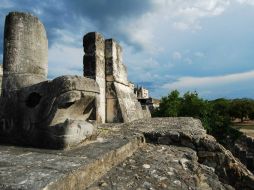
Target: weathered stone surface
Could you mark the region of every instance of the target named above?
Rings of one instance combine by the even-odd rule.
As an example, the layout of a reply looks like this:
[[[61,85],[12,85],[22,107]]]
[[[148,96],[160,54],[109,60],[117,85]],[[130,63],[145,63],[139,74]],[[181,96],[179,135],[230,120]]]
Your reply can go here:
[[[8,143],[12,143],[20,145],[29,145],[48,148],[65,148],[77,145],[86,139],[96,134],[96,129],[92,124],[88,122],[89,119],[96,120],[96,118],[92,118],[94,109],[95,109],[96,98],[99,93],[99,88],[97,84],[94,80],[83,77],[73,76],[64,76],[56,78],[52,81],[46,81],[27,87],[21,89],[15,93],[9,95],[8,97],[2,98],[1,106],[2,110],[0,128],[0,141]]]
[[[105,124],[98,127],[99,135],[96,141],[73,150],[63,151],[56,151],[18,148],[5,146],[0,146],[0,186],[2,190],[13,189],[84,189],[88,187],[88,189],[186,189],[225,189],[229,190],[234,189],[253,189],[253,174],[210,136],[208,136],[199,121],[191,118],[152,118],[154,119],[138,120],[130,123],[116,124]],[[144,144],[143,134],[150,143]],[[116,165],[106,176],[102,177],[109,170]],[[127,160],[126,156],[131,156]],[[139,149],[140,145],[144,145]],[[131,155],[136,151],[132,157]]]
[[[84,76],[87,77],[94,79],[98,83],[100,91],[100,94],[98,100],[96,104],[97,114],[97,122],[104,123],[105,123],[106,119],[106,108],[105,103],[106,105],[105,94],[106,85],[105,76],[105,58],[104,54],[105,50],[105,44],[103,36],[100,34],[95,32],[91,32],[91,33],[86,34],[83,39],[83,43],[84,49],[85,54],[83,59],[84,71]]]
[[[223,183],[229,184],[237,189],[253,189],[254,185],[254,177],[252,173],[238,160],[233,156],[231,152],[227,150],[215,140],[215,138],[211,136],[206,134],[205,130],[204,130],[200,121],[195,119],[189,118],[154,118],[152,119],[140,120],[125,124],[121,127],[125,127],[129,129],[132,128],[143,132],[145,136],[147,141],[149,142],[167,145],[174,145],[188,147],[196,151],[199,159],[200,163],[214,168],[215,172]]]
[[[117,98],[121,112],[122,116],[124,122],[129,122],[135,120],[144,118],[144,117],[141,105],[136,98],[135,94],[133,92],[130,87],[117,82],[114,82]]]
[[[121,83],[127,85],[129,84],[127,77],[127,71],[126,67],[123,63],[122,56],[122,48],[115,40],[111,39],[107,39],[105,42],[105,50],[106,68],[106,81],[113,81]]]
[[[195,151],[189,148],[183,147],[147,144],[123,162],[115,167],[102,178],[92,185],[88,190],[102,189],[100,190],[123,189],[127,190],[138,189],[153,189],[188,190],[192,189],[209,190],[207,189],[233,190],[234,188],[221,182],[218,177],[214,172],[213,168],[208,167],[202,164],[198,163],[198,158]]]
[[[106,71],[106,121],[111,123],[114,122],[129,122],[138,119],[145,118],[145,116],[151,116],[147,114],[142,114],[144,112],[133,91],[129,86],[129,83],[127,79],[127,71],[125,67],[122,62],[122,49],[120,45],[116,41],[112,39],[105,40],[105,49]]]
[[[53,190],[73,190],[71,189],[79,190],[83,190],[97,180],[114,166],[118,164],[124,160],[139,148],[143,141],[142,137],[131,133],[127,136],[130,138],[123,138],[124,136],[117,131],[111,131],[112,133],[107,134],[103,129],[100,133],[102,137],[99,137],[97,141],[93,141],[85,146],[79,147],[73,150],[62,151],[56,150],[47,150],[24,148],[5,146],[0,146],[0,189],[3,190],[11,189],[16,190],[38,190],[42,189]]]
[[[254,138],[246,135],[244,134],[236,141],[232,148],[232,152],[234,155],[235,156],[241,160],[241,162],[245,164],[250,171],[254,172]]]
[[[35,17],[28,13],[12,12],[6,16],[5,24],[4,41],[3,68],[3,95],[7,94],[11,91],[14,91],[27,86],[43,81],[47,79],[47,74],[48,43],[45,30],[43,24]]]

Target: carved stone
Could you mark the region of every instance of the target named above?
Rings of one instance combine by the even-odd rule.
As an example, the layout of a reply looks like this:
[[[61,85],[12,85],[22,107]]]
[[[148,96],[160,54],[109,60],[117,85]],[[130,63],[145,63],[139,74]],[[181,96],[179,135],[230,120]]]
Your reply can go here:
[[[138,119],[144,118],[146,115],[143,114],[142,108],[135,95],[133,91],[129,86],[129,83],[127,79],[127,70],[125,66],[122,62],[122,49],[120,45],[116,41],[112,39],[105,40],[105,49],[106,71],[106,121],[110,123],[115,122],[129,122]]]
[[[3,95],[8,94],[9,91],[13,91],[42,81],[47,80],[48,60],[48,43],[47,39],[46,32],[42,23],[35,17],[28,13],[12,12],[6,16],[5,24],[4,37],[4,43],[3,66],[4,71],[3,82]]]
[[[96,120],[96,109],[99,98],[100,90],[98,85],[95,80],[83,77],[73,76],[65,76],[59,77],[51,81],[47,81],[47,39],[43,24],[35,17],[26,13],[12,12],[6,17],[5,28],[4,53],[3,74],[3,95],[0,100],[0,142],[9,143],[20,145],[25,145],[48,148],[55,148],[60,149],[75,146],[92,137],[96,134],[96,127],[89,120]]]
[[[97,84],[94,80],[83,77],[73,76],[63,76],[57,78],[52,81],[46,81],[27,87],[25,87],[11,94],[7,97],[2,98],[1,107],[4,111],[1,113],[0,134],[0,140],[4,142],[17,144],[20,145],[30,145],[38,147],[55,148],[65,148],[77,145],[86,139],[96,134],[96,128],[87,120],[94,119],[92,113],[95,108],[96,97],[99,93],[99,88]]]
[[[94,79],[98,83],[100,90],[100,94],[96,105],[97,111],[97,122],[104,123],[105,123],[105,90],[106,86],[105,79],[105,61],[104,54],[105,44],[103,36],[100,34],[95,32],[91,32],[91,33],[86,34],[83,39],[83,43],[84,49],[85,54],[83,58],[84,72],[84,76],[87,77]]]

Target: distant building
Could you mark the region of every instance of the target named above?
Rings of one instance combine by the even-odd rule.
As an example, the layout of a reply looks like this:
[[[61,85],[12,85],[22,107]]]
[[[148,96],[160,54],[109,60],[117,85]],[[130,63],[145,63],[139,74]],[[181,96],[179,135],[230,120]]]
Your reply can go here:
[[[134,87],[134,92],[137,96],[138,99],[148,99],[149,97],[149,91],[145,88],[142,87],[144,86],[138,87],[138,85],[135,89]]]
[[[133,88],[138,100],[141,104],[143,108],[144,107],[147,106],[151,112],[155,109],[159,107],[160,101],[160,100],[152,98],[153,97],[149,97],[149,90],[143,87],[144,86],[138,87],[139,86],[135,87],[136,86],[132,83],[130,83],[129,86]],[[131,85],[133,86],[130,86]]]

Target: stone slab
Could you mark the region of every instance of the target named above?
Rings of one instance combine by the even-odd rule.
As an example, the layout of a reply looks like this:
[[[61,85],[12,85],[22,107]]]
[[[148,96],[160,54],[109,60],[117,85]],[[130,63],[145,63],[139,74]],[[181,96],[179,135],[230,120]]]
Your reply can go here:
[[[40,189],[49,190],[62,189],[66,190],[73,189],[84,189],[97,180],[114,166],[120,163],[133,153],[143,142],[143,137],[139,135],[131,134],[124,137],[118,129],[115,132],[112,128],[109,134],[106,130],[101,129],[99,139],[84,146],[82,146],[73,150],[62,151],[27,148],[8,146],[0,146],[0,189],[3,190],[11,189],[28,190],[36,190]]]
[[[117,82],[114,82],[115,91],[116,91],[117,98],[122,115],[123,121],[126,122],[134,121],[135,120],[144,118],[143,111],[141,105],[138,101],[130,87]]]

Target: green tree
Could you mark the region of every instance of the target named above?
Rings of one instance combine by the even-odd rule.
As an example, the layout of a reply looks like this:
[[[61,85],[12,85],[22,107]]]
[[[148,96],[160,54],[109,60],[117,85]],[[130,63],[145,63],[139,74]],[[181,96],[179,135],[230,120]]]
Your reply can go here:
[[[182,99],[182,103],[180,111],[180,116],[188,116],[201,119],[206,117],[208,113],[209,107],[208,102],[199,97],[197,92],[189,92],[185,93]]]
[[[157,110],[158,114],[156,115],[163,117],[177,117],[179,114],[180,107],[181,105],[181,101],[180,94],[177,90],[173,90],[167,97],[162,97],[160,105],[159,110]]]
[[[246,118],[250,115],[253,110],[253,100],[247,99],[243,98],[245,99],[236,99],[232,100],[232,101],[229,108],[229,113],[232,118],[240,118],[242,123],[244,120],[244,118]]]

